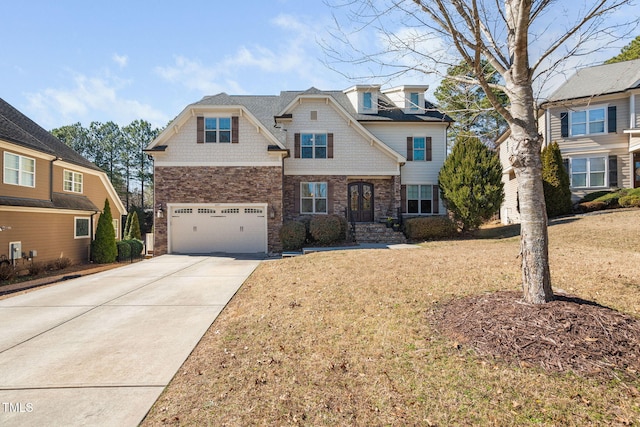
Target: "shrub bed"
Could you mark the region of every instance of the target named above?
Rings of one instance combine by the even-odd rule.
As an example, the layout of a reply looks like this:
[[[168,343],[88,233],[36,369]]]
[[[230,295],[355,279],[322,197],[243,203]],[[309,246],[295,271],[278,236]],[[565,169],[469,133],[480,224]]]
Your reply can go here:
[[[280,230],[279,234],[283,249],[284,251],[300,250],[306,241],[307,233],[305,225],[302,221],[290,221],[285,223],[284,223]]]
[[[336,243],[345,239],[343,228],[346,232],[346,226],[343,226],[338,215],[317,215],[312,218],[310,224],[310,233],[314,241],[322,245]]]
[[[446,216],[432,216],[434,217],[412,218],[405,221],[405,234],[409,240],[427,240],[449,238],[457,236],[457,228],[453,222]]]

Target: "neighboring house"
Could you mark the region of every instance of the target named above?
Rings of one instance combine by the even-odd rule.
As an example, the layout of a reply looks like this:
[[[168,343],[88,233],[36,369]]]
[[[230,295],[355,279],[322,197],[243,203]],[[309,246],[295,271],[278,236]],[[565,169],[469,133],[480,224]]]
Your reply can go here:
[[[89,258],[89,248],[105,199],[109,200],[114,220],[114,227],[119,231],[121,217],[126,211],[106,175],[101,169],[81,156],[6,102],[0,98],[0,159],[3,177],[0,187],[0,258],[14,260],[18,264],[33,261],[48,261],[65,256],[75,262],[86,262]]]
[[[344,91],[322,91],[312,88],[306,91],[283,92],[278,96],[232,96],[222,93],[187,106],[145,151],[154,157],[155,197],[155,254],[228,252],[232,253],[281,252],[279,230],[284,222],[301,216],[334,214],[345,216],[355,224],[375,223],[389,217],[445,214],[439,198],[438,173],[446,156],[446,130],[452,120],[436,110],[425,98],[426,86],[404,86],[382,91],[380,86],[358,85]]]
[[[559,144],[565,166],[569,174],[572,197],[575,202],[589,193],[596,191],[640,187],[640,59],[584,68],[571,77],[550,96],[541,106],[539,128],[546,144],[554,141]],[[515,175],[508,161],[508,138],[504,136],[500,145],[500,154],[504,167],[503,179],[506,198],[501,210],[501,218],[504,223],[519,222]]]

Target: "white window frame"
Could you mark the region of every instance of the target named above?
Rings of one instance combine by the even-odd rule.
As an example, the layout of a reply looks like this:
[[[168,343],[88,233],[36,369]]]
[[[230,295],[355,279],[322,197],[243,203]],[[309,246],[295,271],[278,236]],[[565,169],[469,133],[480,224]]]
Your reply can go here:
[[[604,188],[608,187],[608,156],[604,155],[605,156],[580,157],[576,157],[570,158],[570,184],[571,188]],[[574,160],[586,160],[586,172],[574,172]],[[603,181],[603,185],[591,185],[591,175],[595,173],[604,173]],[[604,164],[604,171],[592,171],[591,166],[592,160],[596,159],[602,159]],[[586,174],[585,182],[585,186],[578,186],[574,185],[574,175],[579,174]]]
[[[570,137],[593,135],[600,135],[608,133],[608,109],[607,105],[599,105],[597,106],[592,106],[588,108],[576,109],[569,112],[569,133]],[[596,121],[592,121],[590,117],[592,112],[603,110],[603,130],[598,132],[591,132],[591,124],[600,122],[600,120]],[[585,133],[574,133],[574,115],[579,113],[585,113],[585,120],[584,124],[585,128]]]
[[[120,240],[119,229],[119,220],[115,218],[112,218],[112,225],[113,225],[116,238],[116,240]]]
[[[300,132],[300,159],[328,159],[328,132]],[[325,157],[316,157],[316,150],[319,148],[324,148]],[[324,136],[324,145],[316,145],[316,136]],[[304,148],[311,148],[312,152],[312,157],[304,157]],[[305,136],[311,136],[311,145],[302,145],[305,140]]]
[[[74,239],[84,239],[91,238],[91,221],[90,217],[74,217]],[[86,220],[87,222],[87,234],[85,235],[78,235],[78,220]]]
[[[363,92],[363,110],[368,111],[369,111],[373,109],[373,93],[371,92]]]
[[[414,136],[413,139],[413,161],[426,161],[426,141],[427,137],[425,136]],[[423,144],[423,148],[416,148],[416,144],[418,140],[422,140]],[[422,153],[422,154],[421,158],[418,158],[417,153]]]
[[[418,92],[410,92],[408,97],[409,105],[409,110],[412,111],[418,111],[420,108],[420,93]],[[414,95],[416,98],[415,102],[414,100]]]
[[[433,184],[406,184],[406,215],[433,215],[434,205]],[[410,212],[409,206],[409,202],[417,199],[418,205],[418,212]],[[431,208],[430,212],[422,212],[422,202],[427,200],[431,201]],[[431,195],[430,199],[422,198],[422,187],[429,187],[430,189]],[[409,194],[410,190],[410,187],[417,187],[418,194],[418,198],[410,198]]]
[[[300,214],[328,214],[328,182],[300,182]],[[324,197],[319,197],[316,195],[317,191],[313,191],[310,196],[305,196],[304,187],[309,185],[313,185],[316,190],[318,185],[324,185]],[[304,200],[312,200],[312,211],[304,211]],[[318,201],[324,200],[325,210],[323,211],[317,209]]]
[[[23,156],[18,154],[5,151],[4,153],[3,174],[3,183],[11,185],[16,185],[26,187],[35,188],[36,182],[36,161],[34,158]],[[8,167],[8,156],[13,156],[18,158],[18,169]],[[17,182],[13,182],[8,179],[8,171],[18,172]],[[23,162],[31,160],[33,167],[33,172],[25,171]],[[26,184],[24,179],[25,175],[31,177],[32,184]]]
[[[63,170],[63,189],[65,192],[82,193],[83,191],[83,174],[81,173],[69,170]],[[71,174],[71,180],[67,179],[67,174]]]
[[[232,139],[232,134],[233,122],[231,116],[219,117],[204,117],[204,143],[231,143]],[[220,129],[220,120],[229,120],[229,129]],[[228,140],[221,141],[221,136],[224,134],[226,138],[228,133]],[[210,121],[215,121],[215,128],[207,126],[212,122]],[[208,137],[209,135],[213,135],[213,139],[216,139],[210,141]]]

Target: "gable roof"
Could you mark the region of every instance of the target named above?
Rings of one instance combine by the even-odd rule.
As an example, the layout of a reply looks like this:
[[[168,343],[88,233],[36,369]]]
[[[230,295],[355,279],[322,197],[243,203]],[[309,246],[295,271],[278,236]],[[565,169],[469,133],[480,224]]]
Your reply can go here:
[[[103,171],[97,166],[83,157],[23,114],[1,98],[0,99],[0,139],[7,141],[20,146],[55,156],[68,162],[94,170]]]
[[[552,102],[624,92],[624,91],[640,87],[640,59],[596,66],[580,69],[561,86],[548,98],[547,102]]]

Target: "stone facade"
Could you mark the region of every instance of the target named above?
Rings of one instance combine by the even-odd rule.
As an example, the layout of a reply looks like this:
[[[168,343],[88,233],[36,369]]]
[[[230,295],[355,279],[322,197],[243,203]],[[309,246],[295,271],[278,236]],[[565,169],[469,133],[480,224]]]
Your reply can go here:
[[[155,167],[155,206],[161,205],[166,211],[166,203],[267,203],[269,214],[267,219],[268,235],[268,253],[276,253],[281,251],[279,233],[283,219],[282,167],[203,167]],[[155,230],[154,255],[160,255],[167,253],[168,244],[167,227],[168,212],[164,218],[155,218],[154,226]]]

